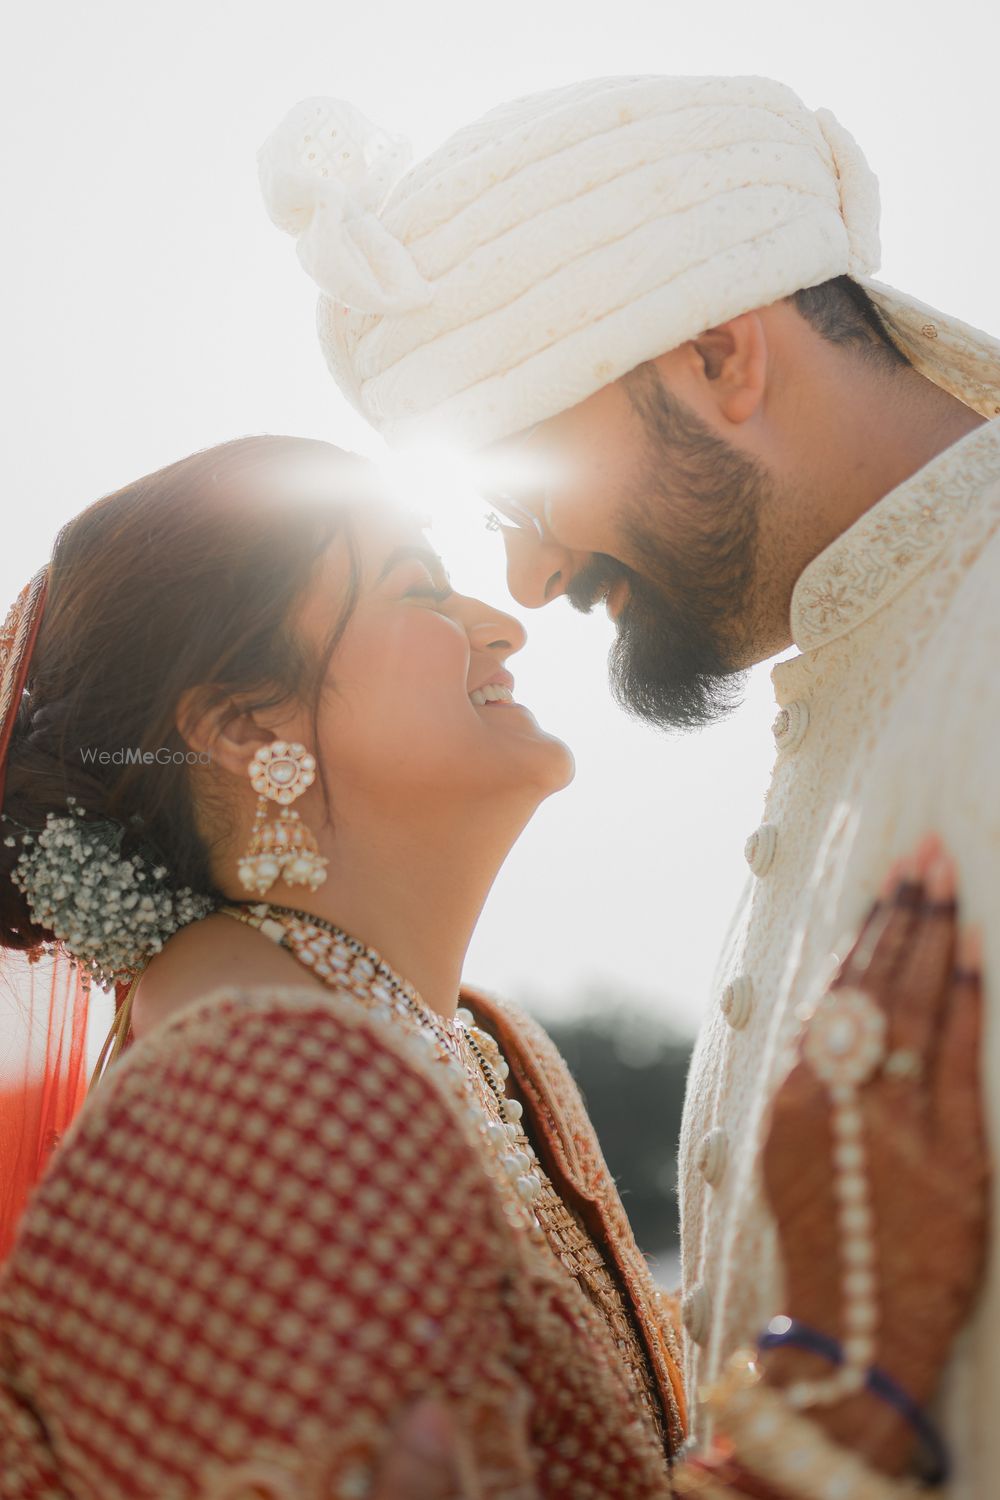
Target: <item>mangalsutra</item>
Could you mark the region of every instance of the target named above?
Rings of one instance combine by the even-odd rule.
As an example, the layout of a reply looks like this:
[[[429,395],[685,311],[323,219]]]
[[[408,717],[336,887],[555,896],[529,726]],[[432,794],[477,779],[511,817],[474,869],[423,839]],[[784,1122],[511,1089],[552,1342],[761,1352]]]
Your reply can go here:
[[[662,1417],[643,1354],[615,1284],[589,1234],[547,1178],[526,1131],[521,1102],[507,1096],[505,1085],[511,1069],[498,1043],[466,1007],[459,1007],[453,1022],[431,1010],[413,987],[398,976],[379,954],[328,921],[308,912],[267,902],[221,905],[222,912],[259,930],[290,953],[331,990],[356,1000],[374,1017],[391,1024],[428,1048],[456,1095],[456,1103],[482,1141],[483,1150],[493,1165],[506,1217],[555,1258],[607,1321],[616,1345],[630,1372],[645,1411],[660,1432]]]
[[[434,1042],[442,1059],[458,1067],[467,1081],[471,1066],[495,1101],[500,1122],[485,1121],[485,1133],[520,1199],[529,1206],[542,1190],[541,1178],[535,1168],[535,1153],[522,1126],[523,1108],[519,1101],[507,1097],[504,1085],[510,1070],[495,1039],[477,1025],[471,1011],[461,1006],[452,1024],[428,1007],[413,987],[399,977],[378,953],[323,918],[301,910],[268,903],[249,904],[224,904],[218,910],[260,930],[290,952],[326,985],[346,991],[374,1013],[388,1019],[395,1013],[406,1018],[418,1035]],[[475,1105],[477,1123],[484,1124],[483,1105]]]

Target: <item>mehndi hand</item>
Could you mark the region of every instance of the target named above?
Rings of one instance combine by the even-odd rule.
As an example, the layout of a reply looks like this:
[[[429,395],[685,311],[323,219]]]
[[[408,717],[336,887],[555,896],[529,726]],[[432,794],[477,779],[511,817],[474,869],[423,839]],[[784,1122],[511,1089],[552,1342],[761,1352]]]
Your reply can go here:
[[[874,1253],[874,1360],[918,1403],[924,1405],[934,1392],[956,1334],[968,1315],[980,1278],[985,1248],[989,1160],[984,1131],[980,1085],[981,944],[975,932],[958,930],[955,866],[932,837],[892,875],[827,993],[862,991],[885,1017],[881,1063],[857,1091]],[[845,1335],[843,1244],[835,1186],[835,1139],[841,1153],[849,1142],[834,1133],[830,1093],[806,1058],[807,1031],[802,1034],[797,1062],[776,1096],[762,1164],[767,1191],[778,1225],[786,1276],[784,1313],[837,1339]],[[893,1472],[905,1466],[911,1434],[894,1411],[864,1393],[810,1412],[833,1435]],[[784,1349],[764,1357],[768,1377],[779,1383],[823,1378],[826,1372],[816,1356]]]

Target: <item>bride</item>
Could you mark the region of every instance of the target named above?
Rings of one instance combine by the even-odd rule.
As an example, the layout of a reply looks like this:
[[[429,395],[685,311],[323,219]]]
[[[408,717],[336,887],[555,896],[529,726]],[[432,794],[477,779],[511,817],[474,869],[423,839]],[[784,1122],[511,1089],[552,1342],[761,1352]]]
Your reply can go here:
[[[98,502],[67,525],[0,642],[0,777],[4,777],[0,928],[9,977],[36,1000],[49,974],[50,1038],[79,1037],[90,975],[117,989],[109,1061],[77,1119],[79,1047],[47,1059],[49,1139],[35,1157],[10,1147],[15,1097],[1,1110],[12,1244],[0,1283],[0,1495],[85,1500],[148,1496],[238,1500],[405,1494],[395,1424],[422,1397],[443,1400],[455,1424],[455,1484],[467,1497],[872,1496],[895,1494],[920,1459],[940,1478],[947,1459],[923,1410],[976,1288],[984,1230],[985,1158],[975,1082],[979,993],[976,939],[956,926],[954,869],[932,840],[887,879],[882,898],[804,1030],[799,1058],[778,1094],[762,1162],[785,1254],[787,1315],[763,1334],[759,1359],[707,1396],[718,1437],[682,1459],[687,1419],[672,1301],[653,1286],[574,1084],[544,1031],[511,1005],[462,989],[462,959],[500,863],[542,800],[570,781],[572,757],[518,702],[509,664],[525,637],[508,614],[455,592],[418,526],[381,495],[370,466],[321,442],[255,437],[193,455]],[[948,1233],[928,1244],[913,1228],[941,1217]]]

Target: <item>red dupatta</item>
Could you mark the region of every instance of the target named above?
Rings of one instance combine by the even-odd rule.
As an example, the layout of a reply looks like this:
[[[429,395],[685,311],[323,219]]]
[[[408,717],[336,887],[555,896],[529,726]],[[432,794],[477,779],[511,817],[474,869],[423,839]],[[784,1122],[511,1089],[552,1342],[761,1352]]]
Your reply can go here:
[[[9,1253],[20,1217],[31,1191],[44,1172],[51,1151],[82,1105],[86,1093],[85,1050],[90,985],[88,978],[65,951],[0,949],[0,1261]],[[0,809],[3,803],[8,751],[18,710],[28,677],[47,589],[47,568],[43,568],[19,594],[0,632]]]

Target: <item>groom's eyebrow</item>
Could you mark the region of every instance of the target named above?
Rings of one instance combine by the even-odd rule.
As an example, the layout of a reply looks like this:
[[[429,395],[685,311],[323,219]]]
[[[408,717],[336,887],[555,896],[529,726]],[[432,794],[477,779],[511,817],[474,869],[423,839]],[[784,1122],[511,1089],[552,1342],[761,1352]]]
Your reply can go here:
[[[431,549],[417,545],[403,545],[395,548],[389,553],[379,574],[378,581],[384,580],[394,568],[406,561],[417,560],[423,563],[430,571],[446,580],[448,575],[441,558]]]

